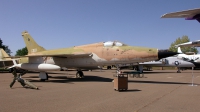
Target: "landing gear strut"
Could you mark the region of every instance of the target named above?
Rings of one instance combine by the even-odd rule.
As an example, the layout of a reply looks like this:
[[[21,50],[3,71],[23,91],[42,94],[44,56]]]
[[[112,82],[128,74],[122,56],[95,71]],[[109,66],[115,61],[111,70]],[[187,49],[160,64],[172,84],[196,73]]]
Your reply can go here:
[[[76,78],[84,78],[84,75],[82,71],[80,70],[78,70],[76,74]]]
[[[41,81],[45,81],[48,80],[49,76],[48,77],[48,73],[44,72],[40,72],[39,75],[39,77]]]
[[[177,73],[181,73],[179,66],[178,69]]]

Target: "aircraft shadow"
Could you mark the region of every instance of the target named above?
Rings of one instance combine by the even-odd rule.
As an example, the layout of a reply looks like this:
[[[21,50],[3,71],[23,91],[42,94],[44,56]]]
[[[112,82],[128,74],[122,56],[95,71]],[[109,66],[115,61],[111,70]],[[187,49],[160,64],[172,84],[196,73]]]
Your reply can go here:
[[[140,81],[132,80],[127,81],[130,83],[142,83],[155,84],[177,84],[188,85],[192,83],[190,83],[176,82],[168,82],[154,81]],[[194,84],[197,85],[199,84]]]
[[[177,71],[164,71],[160,72],[161,71],[157,72],[143,72],[143,74],[155,74],[160,73],[158,74],[163,73],[177,73],[178,75]]]
[[[77,82],[112,82],[113,79],[109,78],[107,78],[96,76],[87,76],[89,75],[85,76],[84,78],[69,78],[66,76],[54,76],[50,77],[48,81],[44,81],[47,82],[62,83]],[[37,80],[31,79],[27,79],[31,82],[40,82],[42,81],[38,80],[38,77],[34,77],[36,76],[32,77],[26,77],[29,78],[37,78]]]
[[[124,91],[123,90],[119,90],[119,92],[138,92],[143,90],[135,89],[129,89]]]
[[[103,71],[98,70],[100,71],[94,70],[96,71],[90,71],[93,72],[106,72],[102,70]]]
[[[10,89],[15,89],[19,88],[30,89],[35,90],[39,90],[41,89],[36,89],[32,88],[25,86],[27,87],[13,87]],[[43,86],[37,86],[39,88]]]

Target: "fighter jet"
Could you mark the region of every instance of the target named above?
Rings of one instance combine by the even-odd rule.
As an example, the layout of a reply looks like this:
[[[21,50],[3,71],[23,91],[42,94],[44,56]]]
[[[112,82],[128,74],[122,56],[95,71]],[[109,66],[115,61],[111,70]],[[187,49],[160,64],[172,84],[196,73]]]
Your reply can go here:
[[[82,69],[97,69],[103,67],[101,66],[109,65],[113,65],[127,63],[136,63],[148,61],[156,60],[167,57],[178,54],[175,52],[165,51],[161,51],[155,48],[136,47],[127,45],[118,41],[113,41],[101,42],[97,43],[71,47],[67,48],[50,50],[47,50],[37,44],[27,31],[22,32],[22,34],[25,43],[28,50],[28,55],[27,55],[23,57],[28,57],[28,62],[26,63],[15,64],[13,67],[28,70],[35,70],[40,72],[39,75],[40,79],[44,81],[44,80],[48,80],[48,76],[47,71],[56,70],[60,70],[61,67],[72,68],[77,70],[76,77],[80,77],[80,78],[84,77],[84,75],[82,71]]]
[[[13,60],[10,58],[6,58],[4,57],[9,57],[9,56],[1,47],[0,50],[0,68],[6,68],[13,65]]]
[[[6,70],[6,69],[11,70],[8,68],[13,68],[14,65],[20,63],[25,63],[26,62],[27,63],[28,62],[28,58],[26,57],[21,57],[23,58],[17,57],[16,56],[13,60],[12,58],[14,57],[9,57],[9,56],[1,47],[0,49],[0,68],[2,68]],[[20,69],[18,69],[17,72],[20,72]]]

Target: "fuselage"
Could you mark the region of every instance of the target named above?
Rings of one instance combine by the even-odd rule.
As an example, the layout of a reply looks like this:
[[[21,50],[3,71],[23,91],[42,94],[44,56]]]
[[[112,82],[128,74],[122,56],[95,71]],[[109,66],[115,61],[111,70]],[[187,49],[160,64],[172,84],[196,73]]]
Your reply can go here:
[[[188,61],[193,62],[200,63],[200,55],[199,54],[193,55],[179,54],[177,57],[177,58]]]
[[[102,66],[107,65],[111,65],[127,63],[136,63],[150,61],[158,59],[158,49],[153,48],[137,47],[130,46],[123,44],[119,42],[114,42],[108,41],[110,42],[104,42],[80,46],[76,46],[69,48],[60,49],[43,51],[30,54],[33,55],[37,55],[66,54],[78,54],[91,53],[91,55],[90,56],[76,57],[61,57],[57,56],[49,57],[33,57],[29,58],[29,63],[42,63],[53,64],[57,65],[61,67],[74,68],[90,68]]]

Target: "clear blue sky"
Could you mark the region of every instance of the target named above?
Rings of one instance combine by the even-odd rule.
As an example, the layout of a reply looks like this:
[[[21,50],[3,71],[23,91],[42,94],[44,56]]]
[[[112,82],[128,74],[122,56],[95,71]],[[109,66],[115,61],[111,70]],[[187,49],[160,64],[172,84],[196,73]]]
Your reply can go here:
[[[196,8],[200,8],[200,0],[0,0],[0,37],[3,41],[3,45],[8,45],[14,55],[18,49],[25,47],[25,44],[21,36],[21,31],[27,30],[39,45],[40,45],[47,49],[53,49],[62,48],[98,42],[102,42],[112,40],[117,40],[132,46],[140,46],[157,48],[162,49],[169,48],[170,44],[183,35],[188,35],[191,41],[200,39],[200,24],[196,21],[187,21],[183,19],[161,19],[160,16],[166,13],[190,9]]]

